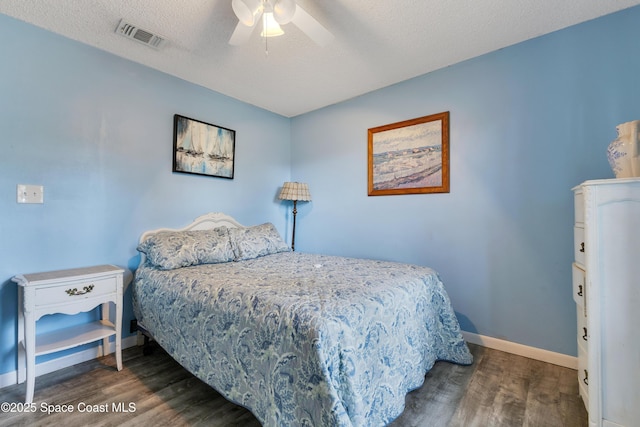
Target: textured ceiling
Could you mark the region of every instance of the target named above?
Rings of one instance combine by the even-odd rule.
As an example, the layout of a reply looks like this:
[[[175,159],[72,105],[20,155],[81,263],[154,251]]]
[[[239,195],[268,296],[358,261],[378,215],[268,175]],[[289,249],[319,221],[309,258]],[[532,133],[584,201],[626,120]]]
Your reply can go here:
[[[264,41],[256,30],[247,44],[236,46],[227,44],[237,22],[229,0],[0,0],[0,12],[70,38],[285,116],[291,117],[329,105],[516,43],[639,4],[640,0],[384,0],[296,0],[302,7],[334,34],[335,39],[324,48],[315,44],[293,24],[284,25],[285,36],[269,39],[267,56]],[[163,49],[155,50],[116,34],[115,29],[122,18],[139,27],[162,35],[169,41]]]

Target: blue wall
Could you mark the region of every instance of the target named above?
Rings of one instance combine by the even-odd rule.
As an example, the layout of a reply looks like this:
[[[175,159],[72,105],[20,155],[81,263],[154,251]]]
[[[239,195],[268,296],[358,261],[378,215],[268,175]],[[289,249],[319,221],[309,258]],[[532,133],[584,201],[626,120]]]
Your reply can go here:
[[[279,186],[290,177],[290,120],[84,45],[69,40],[0,14],[0,260],[0,374],[16,370],[17,290],[10,278],[17,274],[109,263],[133,269],[137,266],[136,242],[143,230],[166,226],[182,226],[203,213],[217,211],[229,213],[246,225],[271,221],[285,234],[286,207],[276,199]],[[176,113],[236,130],[236,167],[234,180],[172,173],[173,117]],[[16,184],[44,185],[44,205],[27,205],[16,203]],[[59,315],[39,322],[41,331],[77,320]],[[129,320],[133,317],[129,289],[125,294],[124,328],[128,334]]]
[[[618,123],[640,118],[640,94],[636,85],[640,70],[637,42],[640,38],[640,6],[502,50],[308,114],[287,119],[136,64],[0,15],[0,148],[0,259],[0,375],[16,369],[16,286],[9,280],[15,274],[111,262],[133,270],[137,264],[136,241],[142,231],[161,226],[180,226],[206,211],[224,211],[248,225],[271,220],[288,239],[289,208],[275,200],[279,185],[290,177],[309,183],[314,201],[299,205],[296,245],[299,250],[395,260],[435,267],[441,274],[465,330],[575,356],[575,308],[571,295],[572,227],[572,187],[586,179],[613,177],[604,154]],[[444,111],[451,112],[451,193],[443,194],[367,197],[367,128]],[[230,180],[171,173],[172,117],[176,113],[237,130],[236,177]],[[15,196],[17,184],[37,184],[45,186],[44,205],[18,205]],[[44,328],[56,327],[70,320],[58,316],[42,321]],[[130,288],[125,296],[125,328],[131,318]]]
[[[571,188],[584,180],[614,177],[606,160],[606,147],[616,136],[615,125],[640,118],[640,56],[638,52],[640,6],[479,57],[345,102],[292,119],[292,176],[309,183],[314,201],[300,206],[296,246],[303,251],[395,260],[430,266],[440,271],[464,330],[570,355],[576,355],[576,317],[571,288],[573,204]],[[451,193],[439,194],[367,197],[367,128],[450,110]]]

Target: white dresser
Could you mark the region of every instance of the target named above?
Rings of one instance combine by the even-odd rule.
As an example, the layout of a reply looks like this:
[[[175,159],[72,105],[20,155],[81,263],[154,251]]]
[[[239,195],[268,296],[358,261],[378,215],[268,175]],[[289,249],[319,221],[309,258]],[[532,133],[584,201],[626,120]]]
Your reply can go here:
[[[590,426],[640,426],[640,178],[587,181],[574,188],[575,214],[574,237],[573,294],[577,306],[578,339],[578,372],[579,390],[588,411]]]
[[[18,383],[27,382],[25,403],[32,403],[34,394],[36,357],[103,339],[103,354],[107,354],[109,347],[109,338],[115,335],[115,352],[117,369],[122,370],[121,341],[123,279],[124,270],[111,264],[91,267],[21,275],[15,276],[12,280],[19,285],[18,322]],[[98,306],[102,306],[102,320],[41,334],[36,334],[36,324],[38,319],[47,314],[61,313],[70,315],[91,310]],[[115,304],[115,318],[110,318],[109,304]]]

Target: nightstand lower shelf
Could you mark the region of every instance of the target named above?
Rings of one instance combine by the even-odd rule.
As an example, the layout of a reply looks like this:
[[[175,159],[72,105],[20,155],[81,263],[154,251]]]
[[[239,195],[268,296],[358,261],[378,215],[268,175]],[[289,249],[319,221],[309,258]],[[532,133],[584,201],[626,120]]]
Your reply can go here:
[[[116,329],[112,322],[104,320],[89,323],[62,329],[36,336],[35,356],[39,356],[64,350],[76,347],[85,344],[111,337],[116,335]],[[20,343],[24,348],[24,341]],[[104,349],[105,354],[108,350]]]

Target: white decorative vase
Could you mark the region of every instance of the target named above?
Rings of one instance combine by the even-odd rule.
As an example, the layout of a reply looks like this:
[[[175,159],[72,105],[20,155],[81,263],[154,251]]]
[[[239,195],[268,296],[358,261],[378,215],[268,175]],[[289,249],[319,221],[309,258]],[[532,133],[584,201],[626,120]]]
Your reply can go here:
[[[640,177],[640,159],[639,155],[640,133],[640,120],[636,120],[620,124],[616,127],[618,133],[618,137],[608,145],[607,155],[609,163],[616,177],[617,178]]]

